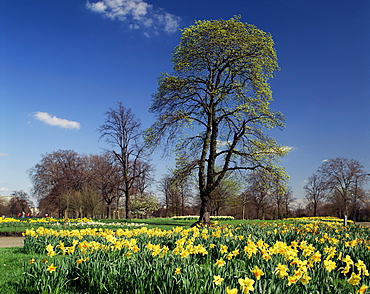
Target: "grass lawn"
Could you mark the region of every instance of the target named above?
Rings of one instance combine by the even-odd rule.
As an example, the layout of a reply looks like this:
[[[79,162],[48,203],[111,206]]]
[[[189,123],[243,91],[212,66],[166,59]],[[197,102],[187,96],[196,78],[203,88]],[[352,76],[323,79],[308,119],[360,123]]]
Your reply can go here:
[[[13,294],[18,293],[17,288],[17,283],[22,280],[23,276],[23,263],[28,262],[31,258],[35,257],[35,253],[31,255],[23,253],[22,247],[15,247],[13,248],[0,248],[0,293]]]

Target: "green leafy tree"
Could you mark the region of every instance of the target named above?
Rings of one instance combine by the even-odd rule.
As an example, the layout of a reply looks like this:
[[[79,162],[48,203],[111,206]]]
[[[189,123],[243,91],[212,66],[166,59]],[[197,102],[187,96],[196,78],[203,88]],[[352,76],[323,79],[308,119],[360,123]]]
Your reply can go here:
[[[223,214],[228,206],[232,206],[232,202],[236,196],[240,194],[241,187],[236,179],[230,174],[225,176],[218,186],[212,191],[211,198],[211,206],[210,204],[211,209],[210,214],[215,216],[223,215]]]
[[[271,35],[262,31],[252,25],[241,22],[239,17],[234,17],[228,20],[212,20],[198,21],[193,25],[183,30],[180,43],[175,49],[173,54],[174,74],[160,74],[158,90],[154,95],[151,111],[157,115],[156,121],[147,131],[146,140],[154,146],[176,147],[176,153],[182,162],[181,166],[187,173],[196,169],[201,202],[199,222],[205,223],[209,222],[209,217],[212,192],[218,187],[225,176],[230,172],[252,170],[262,167],[271,168],[280,157],[286,154],[288,150],[277,143],[275,139],[265,134],[265,129],[284,126],[284,118],[280,112],[272,111],[269,106],[273,98],[268,81],[278,69],[277,58]]]
[[[143,216],[151,214],[154,211],[158,209],[159,205],[158,199],[157,198],[154,194],[145,192],[145,193],[136,194],[132,195],[131,212],[132,214],[142,218]]]

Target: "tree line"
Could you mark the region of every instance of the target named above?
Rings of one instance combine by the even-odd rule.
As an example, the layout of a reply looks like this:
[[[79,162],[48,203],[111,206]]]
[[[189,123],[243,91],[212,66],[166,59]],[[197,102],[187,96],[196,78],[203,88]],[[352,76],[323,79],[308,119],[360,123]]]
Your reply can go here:
[[[117,108],[106,111],[106,120],[98,129],[101,138],[112,148],[102,155],[80,155],[71,150],[60,150],[44,155],[40,163],[31,169],[29,174],[33,184],[33,193],[40,199],[40,207],[52,207],[57,215],[93,215],[104,210],[106,217],[112,217],[112,211],[119,211],[121,200],[124,200],[124,218],[130,218],[133,214],[153,210],[155,199],[148,191],[153,179],[153,167],[150,162],[150,153],[161,148],[164,154],[175,154],[175,165],[158,185],[163,194],[162,209],[156,211],[158,215],[171,216],[191,213],[199,215],[198,223],[209,223],[211,215],[224,214],[233,215],[239,218],[280,218],[292,215],[292,204],[294,200],[291,189],[287,186],[289,177],[278,161],[289,153],[291,149],[278,143],[267,131],[274,128],[284,129],[285,119],[282,113],[269,107],[273,99],[269,81],[279,69],[272,36],[252,25],[241,22],[239,15],[228,19],[198,21],[183,30],[179,45],[175,47],[172,57],[173,72],[159,74],[157,91],[153,95],[152,104],[149,111],[155,115],[155,122],[144,132],[139,121],[132,112],[119,102]],[[309,179],[306,186],[308,208],[316,215],[324,199],[338,216],[347,215],[357,216],[365,194],[361,187],[365,180],[363,168],[358,168],[349,181],[342,182],[328,165],[316,175],[326,188],[312,186],[316,180]],[[141,207],[139,203],[148,203]]]
[[[313,216],[322,215],[335,215],[341,218],[345,216],[355,221],[360,220],[370,220],[370,193],[363,187],[370,180],[370,174],[365,171],[363,166],[358,160],[339,157],[337,158],[326,160],[318,167],[317,171],[308,178],[304,187],[307,207],[305,213]]]

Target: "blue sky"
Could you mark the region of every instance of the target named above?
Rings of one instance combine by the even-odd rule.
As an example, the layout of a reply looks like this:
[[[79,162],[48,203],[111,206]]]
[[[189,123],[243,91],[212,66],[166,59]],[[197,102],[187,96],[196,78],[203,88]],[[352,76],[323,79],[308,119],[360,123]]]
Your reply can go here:
[[[172,71],[171,54],[181,35],[178,29],[190,26],[195,20],[227,18],[241,14],[242,20],[272,34],[277,52],[281,70],[271,82],[274,100],[271,107],[282,112],[286,117],[286,130],[271,132],[280,143],[293,148],[289,156],[280,162],[287,169],[295,197],[302,198],[304,181],[328,158],[342,157],[358,159],[370,173],[370,55],[370,0],[280,0],[230,0],[226,1],[204,0],[171,1],[159,0],[31,0],[0,0],[0,195],[10,195],[13,190],[30,191],[31,185],[26,171],[42,160],[40,155],[61,149],[75,150],[80,153],[99,154],[105,146],[96,130],[104,121],[104,113],[120,101],[134,112],[146,129],[155,119],[148,111],[151,103],[151,95],[156,91],[158,74]],[[166,172],[166,164],[171,164],[170,160],[162,161],[157,153],[153,158],[157,180]]]

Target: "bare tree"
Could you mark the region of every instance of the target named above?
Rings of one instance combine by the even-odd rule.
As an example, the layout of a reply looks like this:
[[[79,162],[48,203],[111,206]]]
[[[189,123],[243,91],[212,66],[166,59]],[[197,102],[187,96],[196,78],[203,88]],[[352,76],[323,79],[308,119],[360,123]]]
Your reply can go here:
[[[89,165],[93,175],[93,179],[91,185],[97,190],[106,206],[106,210],[105,214],[107,218],[112,217],[112,205],[119,202],[120,197],[121,193],[120,189],[121,181],[121,177],[120,168],[117,163],[113,154],[108,152],[100,155],[91,155],[89,161]]]
[[[161,190],[165,197],[164,201],[166,208],[166,216],[172,216],[185,215],[186,208],[190,203],[192,196],[191,181],[188,176],[184,177],[184,175],[180,173],[180,174],[175,170],[171,170],[169,174],[164,175],[159,184]]]
[[[138,161],[135,166],[135,170],[133,170],[134,174],[138,175],[136,179],[133,183],[132,189],[133,193],[140,194],[144,194],[154,181],[153,175],[153,171],[154,171],[153,167],[149,162],[139,161]]]
[[[366,174],[363,166],[358,160],[337,157],[337,158],[327,160],[319,167],[318,172],[322,173],[323,177],[330,189],[331,193],[329,197],[330,201],[336,204],[339,218],[345,215],[349,216],[351,205],[355,205],[358,200],[355,198],[357,193],[356,189],[361,189],[361,187],[368,178],[360,177],[360,175]],[[353,214],[351,218],[355,218]]]
[[[322,201],[326,199],[329,187],[329,184],[325,179],[322,174],[318,172],[313,174],[308,178],[307,182],[304,186],[305,194],[305,198],[308,202],[309,208],[311,208],[313,212],[313,216],[317,216],[317,210],[319,205]]]
[[[87,175],[85,171],[85,162],[83,156],[71,150],[60,150],[47,154],[43,155],[41,161],[28,171],[31,181],[33,184],[33,193],[40,201],[40,206],[45,209],[50,209],[49,213],[57,214],[61,217],[67,206],[62,205],[61,198],[62,194],[73,191],[81,191],[88,181]]]
[[[116,159],[119,163],[121,172],[122,182],[121,188],[125,196],[125,207],[126,219],[130,218],[131,205],[130,200],[131,192],[135,181],[142,176],[142,170],[138,168],[139,164],[147,161],[148,157],[145,146],[142,140],[143,133],[141,129],[141,124],[132,112],[131,109],[127,109],[119,102],[116,110],[111,108],[106,113],[106,122],[97,129],[100,133],[100,139],[104,138],[107,143],[110,144],[113,149],[112,151]]]
[[[293,191],[291,187],[288,187],[286,191],[283,196],[283,203],[284,209],[282,217],[289,217],[291,213],[291,204],[295,202],[296,198],[294,198],[293,193]]]
[[[247,179],[248,187],[246,191],[246,195],[253,201],[256,208],[256,215],[258,219],[265,219],[266,215],[268,209],[272,208],[276,203],[277,207],[277,216],[281,218],[281,209],[283,205],[284,201],[284,196],[287,191],[287,181],[288,177],[284,169],[280,168],[273,171],[269,171],[264,169],[254,170],[256,171],[251,172]]]
[[[25,216],[27,214],[31,212],[30,207],[30,201],[27,193],[23,191],[19,190],[20,191],[14,191],[12,194],[12,198],[10,199],[9,206],[9,212],[13,215],[21,215]]]

